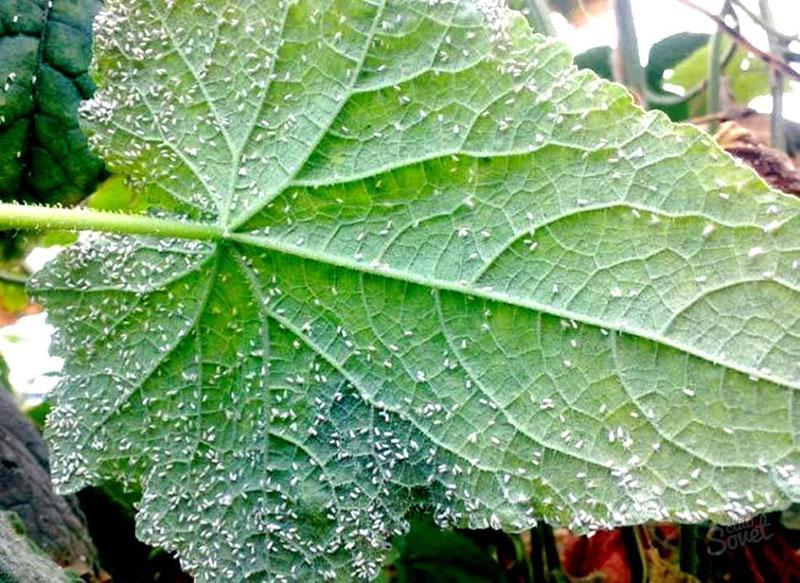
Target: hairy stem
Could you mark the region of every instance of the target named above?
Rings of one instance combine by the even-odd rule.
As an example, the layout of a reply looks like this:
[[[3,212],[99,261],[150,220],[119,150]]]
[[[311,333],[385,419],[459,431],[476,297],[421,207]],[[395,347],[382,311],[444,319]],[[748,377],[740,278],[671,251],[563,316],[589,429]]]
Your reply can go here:
[[[215,240],[223,237],[223,231],[216,225],[188,222],[141,215],[114,213],[75,208],[62,208],[3,203],[0,206],[0,229],[45,230],[57,229],[97,231],[124,234],[135,234],[205,240]]]

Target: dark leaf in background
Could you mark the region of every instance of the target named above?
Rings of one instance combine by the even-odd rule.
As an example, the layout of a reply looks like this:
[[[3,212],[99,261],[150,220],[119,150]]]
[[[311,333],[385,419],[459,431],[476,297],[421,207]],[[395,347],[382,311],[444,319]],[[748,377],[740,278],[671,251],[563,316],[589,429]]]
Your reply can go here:
[[[737,48],[723,69],[722,74],[725,82],[722,100],[723,109],[727,109],[735,105],[746,106],[753,98],[769,93],[769,75],[768,68],[763,61],[750,57],[742,48]],[[694,51],[691,55],[674,66],[674,74],[669,78],[669,83],[683,88],[687,91],[701,83],[708,77],[708,70],[710,43],[705,43]],[[696,117],[706,114],[707,95],[705,91],[701,92],[688,101],[688,117]],[[727,54],[731,47],[731,39],[724,37],[722,43],[722,54]]]
[[[662,110],[674,121],[683,121],[690,116],[687,100],[681,100],[678,94],[665,90],[664,85],[664,73],[668,70],[672,69],[708,43],[709,35],[694,33],[680,33],[665,38],[655,44],[651,47],[645,72],[648,88],[657,97],[667,97],[666,103],[653,103],[652,108]],[[678,99],[676,103],[668,103],[670,99]],[[686,87],[689,92],[693,87]]]
[[[0,200],[74,204],[92,191],[103,173],[103,163],[90,151],[78,120],[78,107],[81,101],[91,96],[94,88],[88,72],[91,60],[92,22],[101,5],[100,0],[3,0],[0,4]],[[3,233],[0,240],[3,255],[8,258],[18,255],[22,244],[14,234]]]
[[[691,55],[700,48],[706,45],[709,37],[705,34],[689,33],[680,33],[663,39],[651,47],[645,72],[648,90],[657,97],[664,97],[676,103],[653,103],[651,108],[663,110],[674,121],[683,121],[689,116],[689,109],[687,103],[681,100],[680,95],[664,90],[664,74],[666,70],[672,69]],[[613,67],[613,48],[606,46],[598,46],[590,49],[576,56],[575,63],[579,68],[592,70],[600,77],[610,80],[614,80]]]
[[[657,42],[651,47],[645,72],[648,84],[651,88],[661,90],[663,83],[663,76],[665,71],[672,69],[709,41],[709,35],[705,34],[684,32],[667,37]]]
[[[443,583],[483,583],[503,580],[499,564],[468,538],[455,532],[442,530],[425,522],[417,520],[412,522],[410,531],[395,544],[396,555],[388,570],[387,580],[402,583],[438,582]]]
[[[613,80],[613,70],[612,66],[613,50],[607,46],[600,46],[591,48],[575,57],[575,63],[578,68],[591,70],[601,77],[609,80]]]
[[[45,0],[7,0],[0,4],[0,80],[4,85],[0,94],[0,197],[4,200],[33,200],[41,202],[75,203],[93,188],[101,171],[102,163],[89,151],[86,139],[79,126],[77,110],[81,101],[91,96],[93,85],[87,72],[91,58],[91,22],[101,4],[96,0],[56,0],[50,3]]]

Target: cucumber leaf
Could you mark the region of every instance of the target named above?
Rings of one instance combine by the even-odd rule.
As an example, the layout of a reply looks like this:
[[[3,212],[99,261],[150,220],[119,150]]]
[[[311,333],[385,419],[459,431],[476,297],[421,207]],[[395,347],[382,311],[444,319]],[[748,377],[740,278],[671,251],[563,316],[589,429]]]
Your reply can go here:
[[[495,0],[274,0],[257,2],[110,0],[98,18],[95,57],[98,91],[83,110],[92,145],[141,197],[172,217],[212,222],[224,233],[217,242],[103,235],[87,236],[34,277],[33,288],[58,330],[54,350],[67,361],[48,422],[55,483],[63,492],[106,480],[123,480],[141,492],[137,531],[149,543],[175,550],[199,581],[373,577],[380,569],[388,539],[406,529],[408,512],[423,507],[442,525],[524,530],[541,518],[585,531],[652,520],[732,522],[800,500],[797,391],[800,386],[800,202],[772,190],[695,128],[671,124],[662,112],[642,112],[623,88],[576,69],[562,44],[532,33],[524,18]]]

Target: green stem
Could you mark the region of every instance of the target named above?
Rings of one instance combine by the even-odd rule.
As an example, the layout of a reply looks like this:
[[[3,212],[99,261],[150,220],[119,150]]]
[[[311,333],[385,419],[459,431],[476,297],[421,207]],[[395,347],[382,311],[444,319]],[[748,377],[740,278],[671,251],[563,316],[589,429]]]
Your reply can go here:
[[[618,34],[618,47],[620,64],[619,71],[621,78],[617,79],[636,93],[639,97],[643,107],[647,107],[647,89],[646,80],[639,53],[638,42],[630,0],[617,0],[615,4],[615,11]]]
[[[770,87],[773,105],[770,120],[770,130],[772,146],[777,150],[786,151],[786,135],[784,125],[783,114],[784,74],[774,69],[770,69]],[[780,41],[770,31],[775,29],[773,18],[768,0],[759,0],[759,8],[768,38],[771,53],[778,58],[783,59],[783,50]]]
[[[718,113],[721,108],[721,70],[722,68],[721,59],[723,32],[719,27],[713,36],[711,45],[708,69],[707,114],[712,115]],[[710,133],[715,133],[718,128],[718,121],[712,120],[710,127]]]
[[[680,524],[680,567],[682,571],[696,577],[701,580],[706,580],[706,571],[704,563],[702,559],[701,550],[705,535],[706,527],[702,525],[698,525]]]
[[[546,3],[542,0],[527,0],[528,10],[528,19],[535,31],[548,36],[557,36],[550,17],[550,12]]]
[[[223,231],[216,225],[157,218],[151,216],[115,213],[75,208],[61,208],[3,203],[0,206],[0,229],[48,230],[53,229],[84,230],[126,234],[134,234],[206,240],[215,240],[223,237]]]

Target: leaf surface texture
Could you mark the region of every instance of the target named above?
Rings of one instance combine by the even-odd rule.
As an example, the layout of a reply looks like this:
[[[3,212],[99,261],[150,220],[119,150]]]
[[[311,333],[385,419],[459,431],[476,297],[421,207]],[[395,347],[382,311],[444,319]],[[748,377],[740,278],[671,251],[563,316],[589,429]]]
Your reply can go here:
[[[67,362],[49,427],[56,480],[65,491],[105,478],[124,478],[142,488],[138,533],[147,541],[174,549],[200,580],[374,576],[389,536],[403,531],[410,508],[427,507],[440,524],[520,530],[539,518],[584,530],[655,520],[731,522],[799,499],[796,390],[800,387],[799,202],[771,190],[698,131],[636,108],[623,88],[576,70],[564,46],[531,33],[523,17],[490,0],[176,2],[109,1],[96,24],[98,93],[84,110],[93,145],[115,172],[127,175],[152,205],[224,228],[218,243],[96,235],[86,238],[37,277],[36,291],[58,328],[57,351]]]

